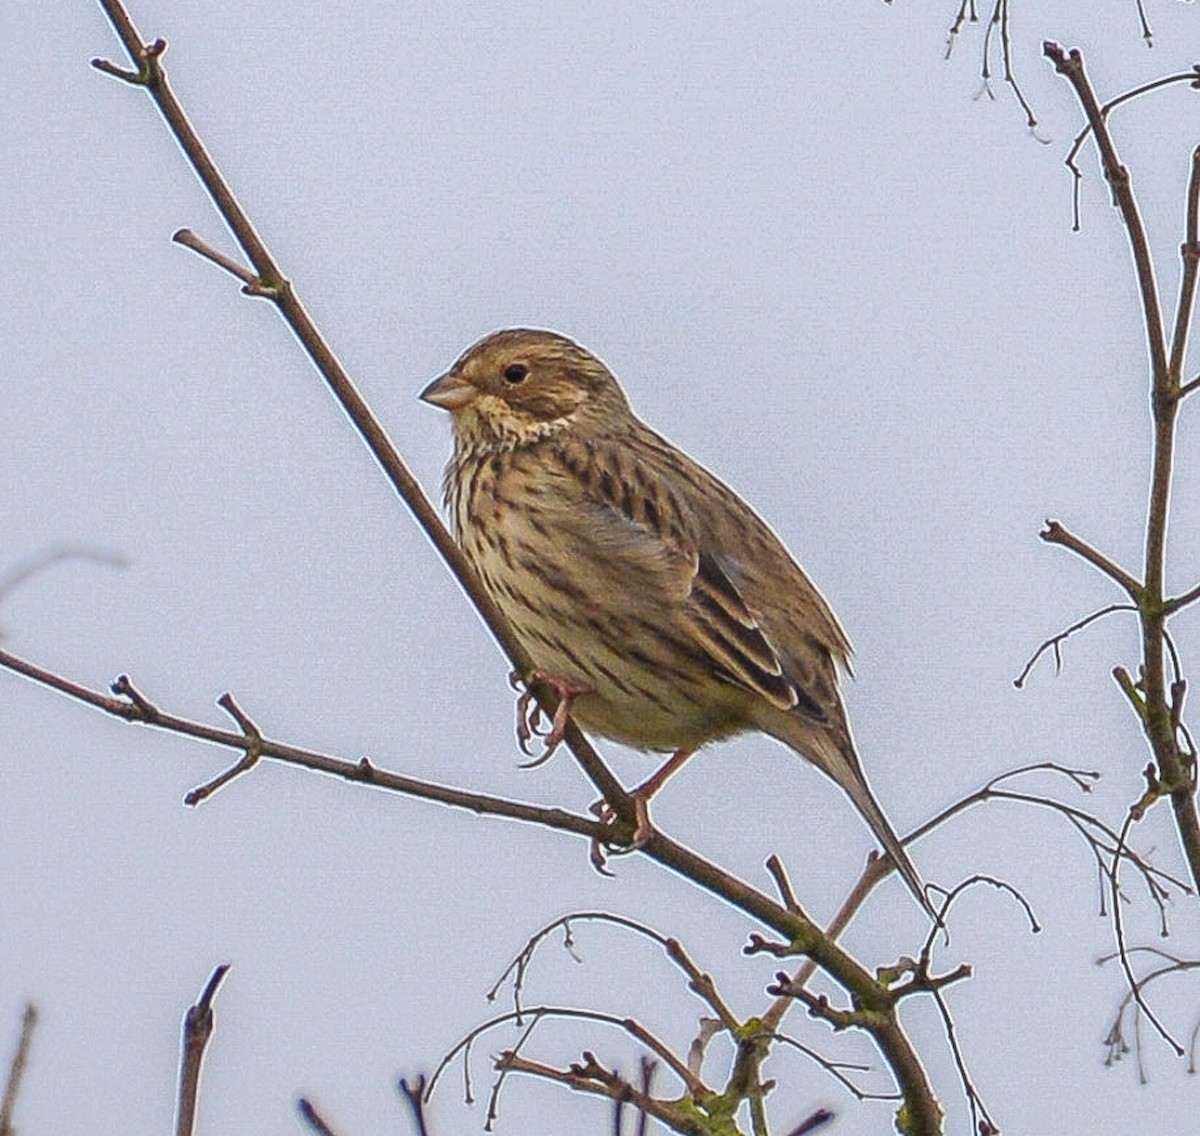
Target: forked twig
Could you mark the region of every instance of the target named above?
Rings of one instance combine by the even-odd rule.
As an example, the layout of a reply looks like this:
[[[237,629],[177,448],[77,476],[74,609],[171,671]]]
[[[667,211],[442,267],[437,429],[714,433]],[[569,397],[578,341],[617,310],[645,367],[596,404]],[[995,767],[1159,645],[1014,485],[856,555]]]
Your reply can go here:
[[[260,735],[253,747],[263,757],[396,792],[457,807],[483,815],[492,815],[530,822],[593,839],[602,839],[607,831],[603,824],[587,816],[444,786],[380,769],[366,758],[353,761],[271,740]],[[127,676],[120,676],[113,682],[114,697],[66,679],[0,648],[0,666],[114,717],[245,753],[249,742],[245,733],[220,729],[161,710],[134,686]],[[218,702],[227,710],[236,703],[222,699]],[[241,761],[231,768],[240,772]]]
[[[1200,960],[1180,958],[1156,947],[1143,946],[1128,949],[1127,954],[1131,956],[1136,953],[1150,954],[1166,960],[1166,964],[1150,971],[1138,978],[1132,987],[1127,989],[1120,1002],[1105,1042],[1108,1051],[1106,1065],[1116,1064],[1130,1048],[1125,1039],[1123,1025],[1126,1012],[1132,1005],[1136,1016],[1143,1012],[1137,998],[1149,985],[1168,975],[1190,971],[1200,968]],[[1137,1052],[1140,1079],[1143,1083],[1147,1080],[1141,1052],[1141,1035],[1135,1026],[1135,1045]],[[1097,958],[1097,964],[1102,966],[1120,957],[1119,951]],[[1197,1031],[1193,1031],[1188,1050],[1194,1050]]]
[[[1021,672],[1012,682],[1017,689],[1023,689],[1026,680],[1041,657],[1048,651],[1053,652],[1056,675],[1061,671],[1063,662],[1061,648],[1062,644],[1073,635],[1110,614],[1123,611],[1137,614],[1138,608],[1134,604],[1114,603],[1089,614],[1050,638],[1042,642],[1025,664]]]
[[[405,1078],[400,1078],[397,1087],[408,1103],[411,1111],[418,1136],[429,1136],[424,1106],[426,1101],[427,1080],[424,1074],[420,1074],[412,1084]]]
[[[1105,121],[1113,110],[1127,102],[1166,86],[1186,81],[1195,87],[1200,76],[1200,67],[1189,72],[1177,73],[1154,80],[1123,93],[1099,107],[1100,117]],[[1080,215],[1080,191],[1083,175],[1076,162],[1080,150],[1094,129],[1090,121],[1076,136],[1064,162],[1073,177],[1073,232],[1081,229]]]
[[[542,943],[560,927],[564,933],[563,945],[578,962],[580,957],[574,953],[574,941],[571,927],[573,923],[596,922],[615,926],[649,939],[661,946],[667,956],[687,977],[689,989],[696,993],[715,1014],[722,1027],[732,1033],[740,1028],[740,1023],[719,993],[710,975],[700,969],[677,939],[662,934],[640,921],[603,911],[581,911],[559,917],[537,930],[487,993],[488,1000],[493,1001],[504,983],[511,975],[513,980],[513,1000],[518,1023],[522,1012],[521,997],[528,969]]]

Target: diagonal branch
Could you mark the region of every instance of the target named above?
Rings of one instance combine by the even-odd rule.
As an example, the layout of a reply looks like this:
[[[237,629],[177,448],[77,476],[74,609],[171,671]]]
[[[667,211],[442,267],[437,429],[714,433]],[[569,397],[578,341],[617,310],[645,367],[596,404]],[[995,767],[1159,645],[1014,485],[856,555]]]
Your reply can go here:
[[[529,658],[428,499],[313,322],[292,285],[268,251],[193,128],[171,88],[162,65],[163,40],[147,46],[119,0],[99,0],[138,70],[124,73],[111,64],[97,66],[147,90],[255,270],[255,288],[276,306],[419,524],[463,588],[518,673],[527,677],[533,669]],[[794,944],[797,952],[809,955],[859,1002],[875,1010],[869,1032],[889,1063],[903,1092],[905,1121],[912,1133],[932,1134],[942,1131],[941,1110],[920,1059],[900,1024],[895,1003],[869,970],[824,936],[816,925],[657,831],[642,847],[643,854],[760,920]],[[553,810],[539,810],[388,775],[392,787],[417,795],[504,815],[519,816],[591,836],[596,834],[595,823]],[[566,740],[577,760],[624,826],[635,824],[634,803],[573,722],[568,722]],[[276,744],[269,755],[376,784],[380,773],[367,762],[358,763],[356,775],[348,772],[346,763]],[[128,702],[115,710],[92,697],[82,699],[114,714],[163,726],[167,716],[153,722]],[[213,730],[209,739],[246,753],[247,737]],[[534,687],[539,700],[553,713],[558,703],[539,684]],[[5,662],[26,675],[30,670]],[[612,838],[611,827],[600,834]]]
[[[1044,54],[1072,86],[1096,141],[1104,175],[1111,188],[1115,204],[1120,211],[1130,239],[1140,290],[1147,337],[1154,375],[1162,375],[1168,370],[1163,319],[1148,240],[1133,190],[1128,168],[1122,163],[1107,124],[1107,112],[1101,106],[1086,74],[1081,51],[1077,49],[1066,51],[1056,43],[1048,41],[1043,44]]]
[[[10,1063],[3,1093],[0,1097],[0,1136],[15,1136],[16,1129],[12,1121],[24,1074],[27,1068],[33,1033],[38,1021],[38,1011],[34,1002],[28,1002],[25,1007],[17,1046]]]
[[[533,823],[593,839],[603,839],[607,831],[602,821],[556,808],[548,808],[453,788],[382,770],[365,758],[353,761],[278,742],[262,736],[225,730],[162,711],[133,687],[124,675],[113,685],[124,693],[124,697],[111,697],[54,674],[0,649],[0,666],[113,716],[244,753],[255,750],[260,756],[408,795],[470,810],[480,815],[494,815]],[[207,792],[198,793],[188,803],[197,803],[211,792],[211,782]]]
[[[1065,528],[1057,520],[1047,519],[1043,528],[1038,535],[1044,542],[1061,546],[1073,552],[1092,565],[1125,591],[1137,603],[1142,591],[1142,585],[1135,577],[1088,543]]]
[[[532,663],[499,607],[495,604],[420,485],[315,324],[290,281],[285,276],[201,140],[170,85],[161,60],[167,45],[161,40],[146,46],[120,0],[99,0],[122,42],[139,69],[132,77],[110,63],[94,60],[94,67],[142,86],[154,101],[198,177],[255,270],[250,289],[274,303],[394,487],[465,592],[516,671],[523,676],[532,673]],[[635,824],[633,802],[573,721],[568,727],[565,740],[585,772],[620,819]],[[535,694],[552,715],[558,702],[544,684],[535,684]]]

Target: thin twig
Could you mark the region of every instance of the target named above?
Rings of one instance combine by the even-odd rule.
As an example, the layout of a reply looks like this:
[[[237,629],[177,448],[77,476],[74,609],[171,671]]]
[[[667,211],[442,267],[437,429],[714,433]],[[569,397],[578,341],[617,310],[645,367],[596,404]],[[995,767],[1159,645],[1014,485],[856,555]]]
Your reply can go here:
[[[810,1047],[787,1035],[775,1033],[771,1035],[772,1039],[800,1052],[815,1062],[858,1100],[900,1100],[898,1092],[875,1092],[863,1089],[846,1075],[846,1071],[859,1072],[870,1072],[871,1066],[859,1063],[831,1060]]]
[[[627,917],[601,911],[580,911],[559,917],[537,930],[487,993],[488,1000],[493,1001],[506,980],[512,975],[514,1010],[522,1014],[521,995],[529,966],[542,943],[560,927],[564,932],[564,946],[576,958],[571,927],[574,923],[599,922],[625,929],[658,943],[670,959],[687,977],[689,989],[696,993],[715,1014],[724,1029],[733,1032],[740,1028],[740,1023],[720,995],[711,977],[700,969],[677,939],[664,935],[645,924]]]
[[[38,1012],[34,1003],[28,1001],[23,1012],[17,1046],[10,1063],[3,1094],[0,1098],[0,1136],[15,1136],[16,1130],[13,1119],[23,1076],[27,1067],[33,1033],[38,1021]]]
[[[258,748],[263,757],[396,792],[461,808],[480,814],[502,816],[584,836],[590,840],[603,839],[607,830],[602,823],[588,816],[447,787],[383,770],[365,758],[352,761],[260,737]],[[64,678],[0,649],[0,666],[121,719],[244,752],[248,741],[243,734],[220,729],[159,710],[122,675],[114,685],[125,697],[110,697]]]
[[[192,1136],[195,1126],[200,1078],[204,1056],[214,1028],[213,1000],[230,967],[222,963],[212,973],[199,999],[185,1014],[180,1068],[176,1136]]]
[[[482,1034],[507,1023],[521,1023],[527,1015],[539,1021],[554,1019],[582,1020],[614,1026],[649,1049],[677,1075],[693,1097],[710,1092],[699,1078],[688,1069],[686,1063],[677,1057],[670,1048],[634,1019],[593,1010],[570,1007],[541,1005],[519,1012],[515,1011],[496,1016],[474,1027],[442,1057],[429,1080],[424,1099],[431,1097],[442,1074],[460,1053],[465,1053],[469,1045]]]
[[[317,1110],[310,1100],[302,1097],[297,1101],[297,1109],[305,1123],[319,1136],[336,1136],[332,1127]]]
[[[420,1074],[413,1083],[402,1077],[398,1082],[398,1088],[408,1103],[411,1111],[418,1136],[429,1136],[427,1124],[424,1112],[424,1106],[427,1099],[427,1080],[424,1074]]]
[[[1185,364],[1188,339],[1195,302],[1198,271],[1200,267],[1200,146],[1193,149],[1185,212],[1185,233],[1181,248],[1182,272],[1168,367],[1171,380],[1178,385]]]
[[[1164,601],[1163,609],[1166,614],[1170,615],[1190,605],[1200,598],[1200,583],[1176,597],[1172,597]]]
[[[1157,79],[1123,93],[1100,107],[1100,117],[1106,121],[1111,111],[1125,103],[1165,86],[1186,81],[1194,86],[1197,74],[1194,68],[1191,72],[1179,73]],[[1081,227],[1080,218],[1080,192],[1083,175],[1076,162],[1079,152],[1092,132],[1092,126],[1089,121],[1075,137],[1064,162],[1073,178],[1073,218],[1072,231],[1079,231]]]
[[[711,1127],[696,1114],[695,1108],[686,1101],[669,1101],[650,1096],[614,1071],[602,1067],[592,1052],[584,1051],[582,1061],[561,1069],[514,1054],[504,1053],[499,1058],[510,1070],[566,1086],[576,1091],[631,1103],[644,1114],[657,1119],[669,1128],[686,1136],[709,1136]]]
[[[1166,959],[1167,963],[1148,972],[1136,980],[1133,988],[1128,988],[1121,1000],[1105,1040],[1108,1052],[1106,1063],[1110,1065],[1120,1060],[1130,1048],[1124,1037],[1124,1017],[1131,1005],[1136,1016],[1142,1012],[1136,997],[1150,985],[1165,976],[1192,971],[1200,967],[1200,960],[1180,958],[1158,948],[1142,946],[1128,949],[1127,955],[1131,956],[1136,953],[1149,954]],[[1139,1068],[1139,1077],[1144,1083],[1146,1079],[1140,1030],[1136,1030],[1135,1018],[1135,1044]],[[1097,964],[1102,966],[1120,957],[1120,951],[1097,958]],[[1190,1060],[1193,1055],[1196,1035],[1194,1031],[1188,1045]]]
[[[500,1092],[512,1067],[507,1060],[495,1062],[497,1074],[489,1097],[484,1128],[488,1132],[493,1131],[498,1114]],[[515,1058],[525,1043],[532,1035],[541,1018],[540,1014],[535,1014],[513,1047],[505,1052],[505,1059]]]
[[[27,558],[0,573],[0,603],[22,585],[58,563],[74,560],[82,560],[122,570],[128,566],[127,560],[118,554],[99,549],[73,545],[61,545],[46,549]]]
[[[1044,529],[1038,534],[1044,542],[1061,546],[1073,552],[1091,564],[1117,584],[1136,602],[1140,596],[1142,585],[1136,578],[1089,544],[1066,529],[1059,522],[1047,518]]]
[[[971,1129],[980,1136],[999,1136],[1000,1130],[995,1124],[978,1090],[970,1076],[958,1038],[956,1026],[948,1005],[939,990],[933,990],[933,997],[942,1020],[945,1033],[950,1046],[958,1077],[968,1103],[971,1119]]]
[[[1056,675],[1062,669],[1062,659],[1061,646],[1068,638],[1102,618],[1119,611],[1138,613],[1136,605],[1124,603],[1114,603],[1091,613],[1042,643],[1028,660],[1021,672],[1012,682],[1017,689],[1023,689],[1026,680],[1040,658],[1049,650],[1053,651]]]
[[[262,295],[259,279],[255,274],[225,254],[216,249],[187,228],[176,230],[171,239],[182,246],[190,249],[243,282],[247,290],[254,288],[257,295]]]
[[[1121,857],[1117,855],[1113,861],[1110,878],[1113,906],[1114,933],[1118,949],[1118,957],[1129,989],[1139,1009],[1160,1036],[1175,1052],[1178,1057],[1184,1056],[1184,1049],[1170,1034],[1146,1002],[1132,969],[1125,937],[1120,905],[1119,877]],[[1134,822],[1134,810],[1130,809],[1120,832],[1120,846],[1124,848],[1129,829]]]

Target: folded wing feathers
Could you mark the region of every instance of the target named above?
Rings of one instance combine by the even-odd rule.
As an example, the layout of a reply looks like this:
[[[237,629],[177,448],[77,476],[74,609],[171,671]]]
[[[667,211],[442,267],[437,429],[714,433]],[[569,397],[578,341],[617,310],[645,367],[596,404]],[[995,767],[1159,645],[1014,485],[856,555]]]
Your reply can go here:
[[[788,678],[777,653],[746,606],[736,587],[714,557],[707,553],[699,553],[690,596],[691,612],[697,634],[720,667],[732,681],[762,696],[781,710],[799,709],[811,716],[822,720],[825,716],[819,705]]]

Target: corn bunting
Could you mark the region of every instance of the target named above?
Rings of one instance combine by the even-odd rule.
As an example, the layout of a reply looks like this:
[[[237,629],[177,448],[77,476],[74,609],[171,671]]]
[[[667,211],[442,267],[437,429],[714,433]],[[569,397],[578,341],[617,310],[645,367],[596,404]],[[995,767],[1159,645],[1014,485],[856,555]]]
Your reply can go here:
[[[634,795],[643,804],[693,751],[708,742],[754,729],[775,737],[814,764],[844,789],[925,909],[931,910],[920,877],[868,786],[852,739],[839,689],[839,668],[847,668],[852,647],[829,606],[771,529],[731,489],[635,417],[615,377],[600,360],[565,336],[546,331],[511,328],[491,334],[470,348],[420,396],[453,416],[454,448],[444,479],[445,498],[459,542],[544,679],[562,695],[562,712],[549,741],[558,741],[567,710],[582,728],[635,748],[674,754]]]

